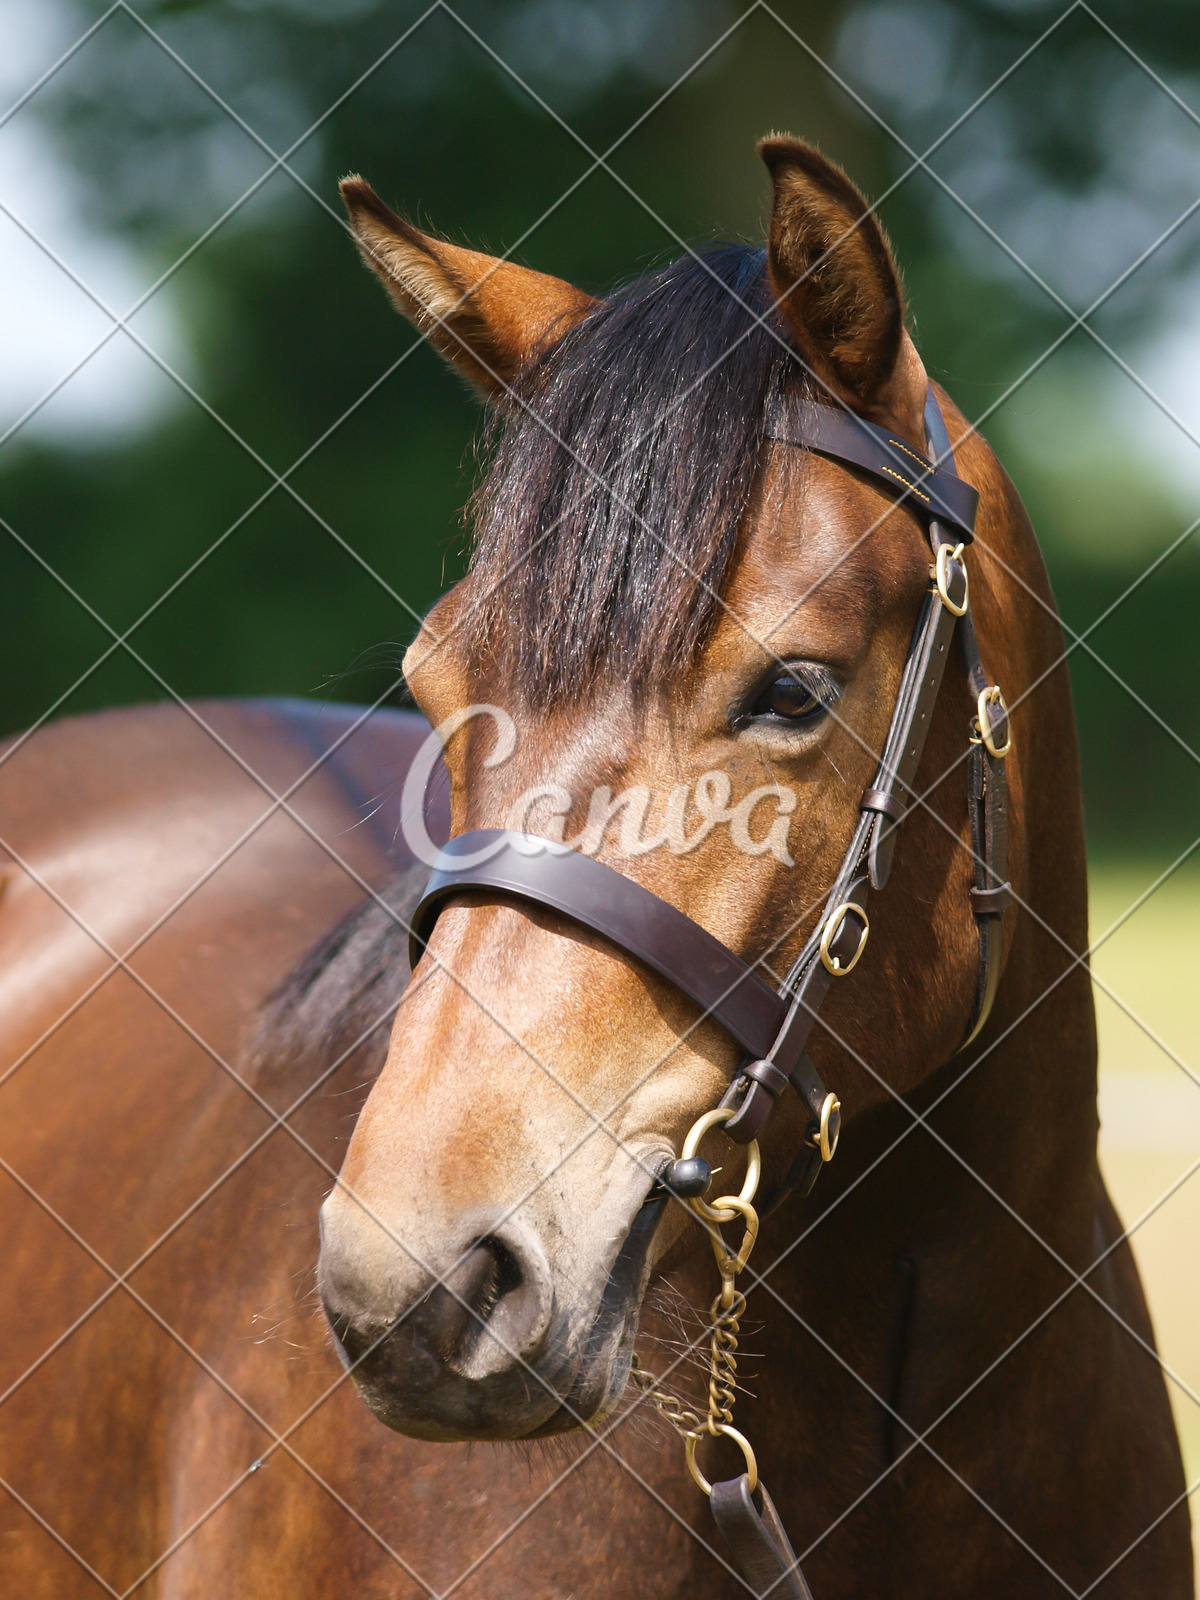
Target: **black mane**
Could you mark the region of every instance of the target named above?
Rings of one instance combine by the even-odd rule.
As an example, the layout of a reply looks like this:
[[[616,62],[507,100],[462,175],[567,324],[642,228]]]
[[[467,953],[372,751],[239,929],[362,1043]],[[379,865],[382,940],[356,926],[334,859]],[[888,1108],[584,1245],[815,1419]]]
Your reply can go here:
[[[730,288],[759,316],[771,306],[763,250],[728,244],[636,281],[567,333],[520,379],[519,400],[494,422],[492,462],[475,502],[479,535],[472,569],[488,599],[474,612],[468,639],[476,656],[502,660],[510,684],[533,708],[580,696],[608,675],[619,674],[637,694],[691,661],[714,615],[762,451],[764,402],[775,385],[799,383],[801,368],[789,356],[772,322],[762,326],[729,292]],[[299,1084],[344,1056],[365,1088],[383,1065],[392,1012],[408,979],[405,923],[421,893],[426,869],[412,867],[384,895],[399,919],[370,899],[351,912],[265,1001],[245,1055],[245,1067],[258,1082]]]
[[[638,691],[690,662],[710,626],[753,483],[762,445],[764,402],[789,368],[798,375],[772,320],[756,322],[771,306],[763,250],[731,243],[679,261],[638,281],[596,308],[520,377],[517,398],[494,422],[491,465],[476,499],[477,540],[472,569],[484,599],[468,628],[475,660],[501,662],[515,691],[534,707],[585,693],[601,679],[616,674]]]

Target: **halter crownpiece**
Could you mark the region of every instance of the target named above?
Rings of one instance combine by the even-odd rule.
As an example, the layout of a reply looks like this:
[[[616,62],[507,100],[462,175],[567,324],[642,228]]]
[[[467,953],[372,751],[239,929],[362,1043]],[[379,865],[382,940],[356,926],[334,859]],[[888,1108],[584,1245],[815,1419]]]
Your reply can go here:
[[[747,1054],[722,1103],[725,1133],[747,1145],[758,1137],[776,1098],[791,1082],[810,1112],[806,1139],[781,1190],[807,1192],[837,1147],[841,1105],[821,1080],[807,1052],[808,1039],[831,984],[853,972],[869,938],[868,894],[887,882],[900,824],[921,801],[913,786],[956,627],[961,640],[972,697],[977,705],[968,758],[968,805],[975,870],[971,899],[981,938],[976,1003],[964,1045],[975,1037],[988,1017],[999,979],[1002,917],[1008,903],[1005,758],[1011,741],[1004,698],[983,672],[970,612],[963,546],[972,539],[979,494],[940,463],[954,458],[939,404],[930,388],[924,414],[932,461],[889,432],[849,413],[810,403],[769,406],[765,436],[820,453],[872,475],[885,487],[903,486],[895,499],[927,517],[934,564],[912,637],[885,745],[875,776],[862,797],[858,823],[817,925],[776,992],[754,969],[687,915],[617,870],[554,842],[504,830],[476,830],[449,841],[413,916],[410,953],[414,968],[445,902],[456,894],[479,891],[545,906],[593,930],[658,973],[721,1025]],[[944,523],[958,538],[943,537]]]
[[[778,394],[768,403],[764,432],[766,438],[810,450],[866,471],[880,481],[880,486],[896,495],[897,483],[903,489],[896,499],[955,531],[964,544],[972,542],[979,497],[978,492],[941,463],[954,460],[947,435],[943,449],[930,426],[930,407],[942,423],[940,410],[930,389],[926,412],[926,428],[938,462],[927,459],[902,438],[848,411],[808,400],[792,401]]]

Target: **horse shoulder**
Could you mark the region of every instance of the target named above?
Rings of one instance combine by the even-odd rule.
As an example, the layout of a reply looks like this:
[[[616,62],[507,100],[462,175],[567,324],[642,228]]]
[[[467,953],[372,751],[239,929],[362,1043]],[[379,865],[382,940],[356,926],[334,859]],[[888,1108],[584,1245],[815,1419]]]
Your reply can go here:
[[[0,755],[0,1150],[5,1166],[0,1226],[10,1270],[39,1289],[0,1311],[0,1390],[7,1392],[3,1475],[95,1566],[123,1580],[124,1564],[152,1560],[178,1510],[162,1504],[155,1449],[163,1395],[194,1386],[199,1368],[136,1297],[140,1293],[206,1359],[220,1360],[221,1336],[204,1322],[224,1278],[236,1303],[240,1268],[227,1238],[198,1239],[179,1221],[271,1125],[262,1097],[241,1083],[240,1051],[262,1000],[329,928],[403,866],[383,818],[428,727],[412,713],[377,712],[355,729],[356,709],[264,701],[150,706],[64,720],[12,741]],[[271,1207],[271,1189],[295,1176],[258,1166],[256,1205]],[[30,1519],[10,1505],[20,1546],[45,1542]],[[145,1258],[128,1291],[113,1292],[114,1277]],[[70,1476],[52,1468],[56,1457],[74,1463]]]

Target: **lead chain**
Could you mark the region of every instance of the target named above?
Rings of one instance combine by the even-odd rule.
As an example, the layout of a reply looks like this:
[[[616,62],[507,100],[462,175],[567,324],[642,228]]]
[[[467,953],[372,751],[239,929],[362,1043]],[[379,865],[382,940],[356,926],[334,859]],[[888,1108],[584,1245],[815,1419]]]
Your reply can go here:
[[[721,1289],[709,1308],[711,1322],[707,1417],[702,1418],[662,1388],[657,1377],[642,1368],[635,1353],[631,1359],[631,1379],[684,1441],[688,1468],[698,1485],[708,1494],[712,1488],[695,1464],[696,1447],[704,1437],[727,1435],[743,1448],[752,1493],[758,1480],[754,1454],[746,1439],[732,1426],[737,1390],[737,1356],[741,1318],[746,1310],[746,1298],[736,1287],[736,1277],[745,1268],[758,1234],[759,1219],[752,1202],[759,1176],[759,1154],[756,1141],[747,1146],[747,1177],[739,1196],[722,1196],[710,1205],[699,1197],[686,1202],[707,1228],[721,1278]],[[684,1156],[693,1155],[705,1131],[734,1114],[729,1108],[707,1113],[695,1124],[684,1143]],[[729,1252],[719,1226],[740,1215],[746,1226],[739,1251]]]

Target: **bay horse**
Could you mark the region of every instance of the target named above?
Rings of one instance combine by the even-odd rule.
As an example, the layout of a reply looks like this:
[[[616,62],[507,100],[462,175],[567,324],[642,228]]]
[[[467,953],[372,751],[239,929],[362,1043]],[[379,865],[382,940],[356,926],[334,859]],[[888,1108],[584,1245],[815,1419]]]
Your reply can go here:
[[[931,569],[922,515],[847,463],[766,437],[770,396],[788,391],[832,401],[922,453],[927,386],[887,239],[856,187],[807,144],[776,137],[761,146],[774,186],[767,243],[691,255],[601,301],[551,277],[420,234],[355,178],[342,186],[362,254],[402,311],[492,405],[494,434],[469,574],[430,613],[404,663],[420,714],[268,702],[157,706],[64,721],[8,743],[1,767],[5,1302],[0,1407],[3,1593],[59,1600],[110,1594],[303,1600],[435,1595],[671,1599],[745,1594],[667,1428],[625,1396],[632,1358],[696,1404],[713,1254],[682,1203],[638,1231],[664,1163],[739,1072],[736,1042],[674,984],[568,914],[480,889],[447,898],[410,981],[407,929],[428,872],[400,831],[395,797],[441,727],[449,789],[428,802],[433,836],[500,827],[577,841],[595,820],[591,854],[777,979],[814,931],[883,746]],[[981,964],[964,762],[974,699],[954,644],[885,887],[852,980],[834,984],[809,1050],[841,1105],[842,1145],[808,1197],[784,1188],[808,1112],[788,1089],[761,1137],[765,1216],[748,1291],[739,1414],[815,1596],[1191,1596],[1191,1560],[1183,1472],[1137,1270],[1097,1168],[1096,1039],[1087,964],[1086,861],[1069,683],[1048,580],[1019,498],[986,444],[938,387],[958,474],[980,494],[969,603],[984,661],[1013,704],[1002,972],[988,1021],[968,1047]],[[701,801],[761,795],[736,826],[696,827]],[[739,1183],[743,1149],[713,1132],[704,1148]],[[639,806],[660,847],[624,824]]]

